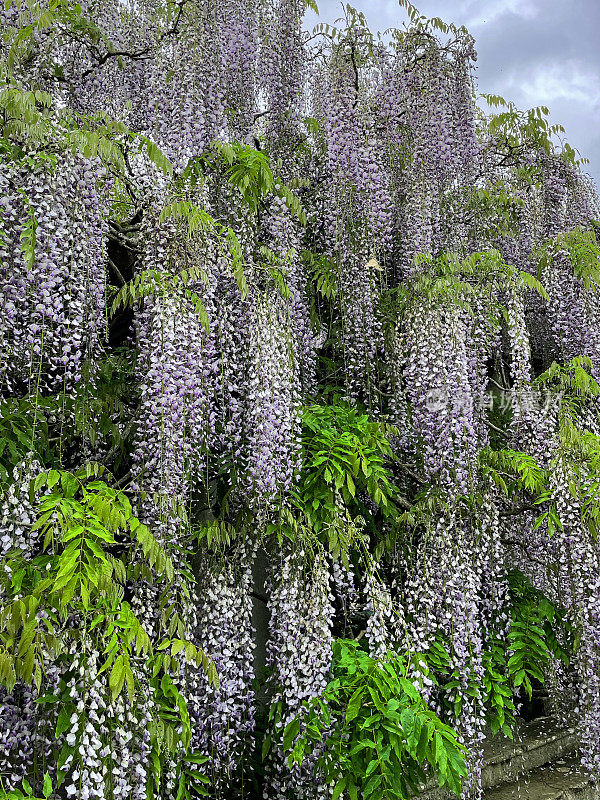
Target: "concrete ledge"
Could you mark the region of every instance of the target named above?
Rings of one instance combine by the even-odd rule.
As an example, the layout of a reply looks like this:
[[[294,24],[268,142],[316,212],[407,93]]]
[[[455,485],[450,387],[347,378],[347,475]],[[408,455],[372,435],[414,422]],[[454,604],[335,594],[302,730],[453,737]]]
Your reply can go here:
[[[544,717],[517,727],[514,741],[506,739],[489,739],[484,748],[484,767],[482,773],[482,784],[484,789],[514,780],[518,776],[575,752],[577,747],[577,741],[574,731],[560,728],[552,718]]]
[[[600,790],[591,777],[580,765],[578,757],[574,756],[569,759],[560,759],[551,764],[547,764],[531,771],[521,776],[517,780],[488,789],[484,794],[485,800],[600,800]]]
[[[563,763],[578,763],[576,756],[577,742],[574,730],[561,728],[552,717],[542,717],[530,722],[523,722],[516,728],[514,741],[500,735],[494,738],[490,735],[484,745],[484,763],[482,771],[482,783],[486,800],[488,796],[494,800],[507,800],[521,795],[501,795],[497,797],[490,793],[508,786],[524,784],[524,776],[532,775],[539,769],[557,762],[562,759]],[[453,796],[431,784],[421,794],[422,800],[448,800]],[[577,795],[577,800],[600,800],[600,793],[588,795]],[[570,796],[564,795],[563,800],[574,800]],[[561,776],[559,764],[556,768]],[[589,775],[586,779],[589,785]]]

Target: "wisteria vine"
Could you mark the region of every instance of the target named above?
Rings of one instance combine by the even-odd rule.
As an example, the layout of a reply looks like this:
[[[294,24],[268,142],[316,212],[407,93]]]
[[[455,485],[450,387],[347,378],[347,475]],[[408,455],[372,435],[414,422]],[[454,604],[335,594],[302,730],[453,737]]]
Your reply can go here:
[[[541,108],[523,112],[496,96],[477,99],[475,42],[466,29],[423,18],[407,0],[400,2],[408,23],[383,41],[349,5],[335,27],[303,28],[307,0],[144,0],[135,4],[8,1],[0,11],[0,640],[0,788],[82,800],[232,798],[357,798],[348,775],[333,788],[325,760],[343,714],[333,713],[306,758],[310,710],[334,697],[347,662],[331,664],[335,653],[367,652],[374,670],[403,662],[408,696],[453,730],[467,771],[457,792],[479,799],[486,737],[511,734],[516,718],[544,685],[553,714],[576,721],[584,766],[595,780],[600,776],[600,262],[598,193],[579,159]],[[370,768],[376,798],[380,761]],[[431,759],[424,778],[446,763]]]

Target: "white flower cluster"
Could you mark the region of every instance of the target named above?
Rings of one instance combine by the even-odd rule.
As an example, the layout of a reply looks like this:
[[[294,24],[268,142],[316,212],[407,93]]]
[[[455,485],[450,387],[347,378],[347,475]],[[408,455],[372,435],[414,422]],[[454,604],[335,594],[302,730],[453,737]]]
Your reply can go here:
[[[364,592],[366,600],[367,621],[365,635],[368,642],[371,655],[376,658],[382,658],[393,645],[404,641],[402,609],[392,602],[390,590],[377,572],[378,565],[374,564],[368,572],[365,581]]]
[[[254,634],[252,623],[252,596],[253,582],[252,571],[256,551],[254,545],[242,545],[229,554],[225,564],[207,564],[207,573],[202,583],[196,621],[195,641],[213,660],[219,676],[219,688],[209,686],[206,676],[201,672],[191,675],[188,682],[188,705],[193,724],[192,750],[210,756],[210,769],[215,787],[222,789],[235,784],[254,726],[255,700],[252,682],[254,678],[253,662]]]
[[[304,553],[282,555],[281,562],[273,562],[271,580],[269,638],[267,645],[267,664],[272,671],[270,680],[272,709],[276,709],[272,738],[275,742],[289,721],[301,712],[303,702],[319,695],[327,685],[331,668],[332,642],[333,598],[330,590],[328,565],[324,556],[318,555],[313,566],[304,567]],[[318,775],[314,774],[313,765],[317,757],[316,752],[301,765],[288,768],[287,755],[276,745],[271,750],[267,766],[264,800],[285,800],[292,789],[299,800],[312,800],[328,796],[328,787],[320,785]]]
[[[103,659],[98,651],[79,653],[73,648],[72,661],[65,679],[74,709],[64,740],[70,751],[64,762],[66,796],[75,800],[105,800],[108,796],[118,800],[143,800],[146,796],[146,787],[149,753],[149,726],[152,720],[152,704],[149,695],[147,706],[143,709],[129,703],[122,693],[114,702],[110,698],[107,673],[98,674]]]
[[[41,465],[35,460],[30,458],[24,460],[18,465],[14,467],[12,475],[13,480],[0,500],[0,558],[13,549],[18,549],[26,553],[32,552],[35,535],[31,533],[31,526],[36,518],[36,512],[31,502],[30,495],[30,483],[41,470]]]

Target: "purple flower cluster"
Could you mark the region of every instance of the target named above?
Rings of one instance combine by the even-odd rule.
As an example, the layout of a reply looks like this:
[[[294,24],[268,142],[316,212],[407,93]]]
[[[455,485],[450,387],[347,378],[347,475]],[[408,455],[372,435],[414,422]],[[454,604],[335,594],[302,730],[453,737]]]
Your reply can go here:
[[[100,185],[103,171],[97,163],[71,154],[56,156],[56,163],[41,161],[33,170],[4,165],[1,189],[3,197],[0,207],[0,279],[3,289],[0,305],[0,381],[10,388],[24,383],[34,392],[36,383],[43,389],[73,391],[80,378],[83,359],[97,355],[106,334],[105,296],[106,224],[104,218],[106,210],[104,193]]]
[[[582,744],[582,759],[585,766],[595,775],[600,769],[600,650],[598,646],[600,631],[600,555],[597,543],[581,519],[581,500],[574,497],[570,487],[570,468],[558,449],[552,461],[551,481],[561,525],[552,538],[557,572],[555,590],[569,613],[571,622],[579,633],[581,638],[573,662],[577,677],[577,698],[575,707]]]
[[[478,448],[474,393],[469,378],[470,344],[467,323],[452,307],[431,303],[418,306],[407,317],[405,330],[400,332],[398,352],[402,354],[407,397],[410,403],[412,420],[419,442],[419,449],[426,475],[432,476],[437,474],[446,486],[467,493],[472,483]]]

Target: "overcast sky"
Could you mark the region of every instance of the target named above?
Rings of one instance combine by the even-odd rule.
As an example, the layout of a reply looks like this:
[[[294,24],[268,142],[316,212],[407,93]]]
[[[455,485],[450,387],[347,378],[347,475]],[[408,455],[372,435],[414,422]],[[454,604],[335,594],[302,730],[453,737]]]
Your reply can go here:
[[[475,38],[478,55],[477,78],[480,92],[498,94],[524,108],[540,105],[548,105],[551,122],[560,122],[566,130],[567,141],[591,161],[586,168],[593,176],[600,189],[600,0],[416,0],[415,5],[426,16],[438,16],[447,21],[466,26]],[[400,27],[407,17],[395,0],[355,0],[350,4],[366,13],[371,31],[383,31],[390,27]],[[320,11],[320,19],[310,10],[306,18],[306,27],[310,29],[317,21],[332,22],[341,14],[341,3],[337,0],[317,0]]]

